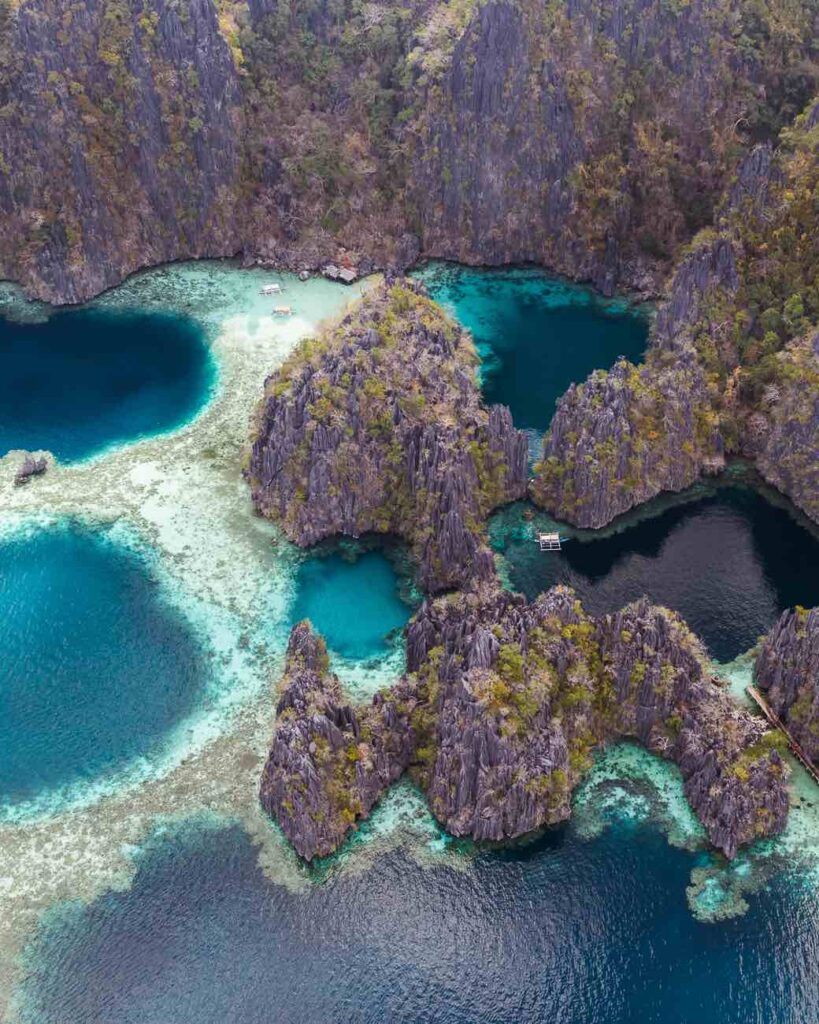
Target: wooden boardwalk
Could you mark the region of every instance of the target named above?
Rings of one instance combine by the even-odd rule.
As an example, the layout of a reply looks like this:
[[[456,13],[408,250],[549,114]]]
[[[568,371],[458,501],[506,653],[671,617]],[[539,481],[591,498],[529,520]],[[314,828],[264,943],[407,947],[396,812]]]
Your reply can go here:
[[[776,714],[759,691],[754,686],[750,685],[745,689],[748,694],[760,708],[771,725],[782,732],[785,736],[792,752],[812,778],[819,786],[819,770],[807,756],[783,722]]]

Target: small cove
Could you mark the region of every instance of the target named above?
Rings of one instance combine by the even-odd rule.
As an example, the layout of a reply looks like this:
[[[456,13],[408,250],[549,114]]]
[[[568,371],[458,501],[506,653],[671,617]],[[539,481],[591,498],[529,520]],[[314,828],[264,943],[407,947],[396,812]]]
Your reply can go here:
[[[102,452],[106,447],[177,428],[191,418],[206,402],[216,381],[216,367],[197,321],[175,313],[90,306],[72,310],[54,312],[38,322],[22,323],[0,318],[0,457],[13,449],[48,450],[62,461],[74,461]]]
[[[529,433],[533,455],[538,455],[539,437],[548,428],[558,399],[572,383],[581,383],[594,369],[608,369],[620,354],[637,363],[642,359],[648,339],[649,317],[646,309],[631,306],[623,299],[605,300],[588,288],[560,279],[534,268],[484,269],[437,262],[426,265],[419,273],[431,296],[472,333],[480,357],[483,393],[487,402],[509,405],[516,425]]]
[[[300,565],[296,582],[296,594],[291,620],[293,624],[307,618],[324,637],[329,651],[345,660],[366,661],[386,656],[401,640],[401,633],[413,610],[406,594],[402,594],[402,585],[394,564],[381,549],[348,543],[322,546],[312,550]]]
[[[541,553],[534,539],[538,529],[553,526],[553,521],[540,512],[530,521],[523,518],[524,506],[513,506],[497,514],[489,528],[494,549],[502,555],[507,584],[531,598],[559,582],[573,587],[591,615],[610,613],[645,594],[653,601],[679,612],[717,660],[727,663],[752,646],[785,608],[800,604],[810,608],[819,602],[819,539],[784,508],[773,505],[748,485],[701,486],[685,501],[642,513],[617,525],[616,531],[561,531],[571,537],[560,553]]]

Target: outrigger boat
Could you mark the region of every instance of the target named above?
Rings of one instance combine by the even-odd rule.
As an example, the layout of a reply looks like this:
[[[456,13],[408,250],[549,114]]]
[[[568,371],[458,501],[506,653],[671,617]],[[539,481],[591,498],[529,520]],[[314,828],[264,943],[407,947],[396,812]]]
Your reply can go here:
[[[543,532],[537,534],[537,540],[541,551],[560,551],[564,542],[569,538],[562,538],[557,532]]]

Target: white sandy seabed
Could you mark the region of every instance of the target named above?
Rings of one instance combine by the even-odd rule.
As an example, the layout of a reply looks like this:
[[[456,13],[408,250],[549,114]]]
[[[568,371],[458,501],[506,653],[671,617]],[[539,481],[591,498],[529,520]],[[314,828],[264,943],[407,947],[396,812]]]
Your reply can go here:
[[[303,283],[290,276],[243,270],[226,263],[199,262],[143,272],[96,301],[100,306],[185,312],[203,323],[219,372],[213,396],[195,420],[175,432],[112,448],[88,461],[53,467],[24,489],[11,486],[21,454],[0,458],[0,536],[70,518],[96,526],[145,555],[165,597],[183,611],[214,660],[216,685],[200,715],[181,723],[159,756],[137,762],[121,775],[9,811],[0,817],[0,1017],[9,1009],[20,953],[43,911],[66,899],[92,900],[107,889],[128,887],[134,872],[133,854],[150,833],[196,815],[241,823],[258,845],[260,862],[272,879],[298,889],[310,884],[308,876],[281,836],[258,809],[257,787],[272,728],[272,685],[281,666],[297,556],[269,524],[254,516],[241,471],[251,417],[265,378],[299,342],[361,293],[366,284],[347,288],[317,278]],[[660,821],[674,844],[698,845],[703,837],[684,800],[677,771],[630,746],[605,754],[578,796],[574,826],[581,835],[597,835],[611,813]],[[381,849],[408,838],[421,862],[444,856],[453,867],[469,863],[439,832],[414,789],[404,783],[387,795],[358,840],[341,854],[339,870],[362,870]],[[706,920],[743,912],[743,894],[758,884],[750,856],[727,868],[717,860],[694,870],[688,896],[692,911]],[[781,852],[803,857],[810,847],[819,865],[819,816],[797,775],[795,810],[786,837],[762,851],[764,862]],[[388,682],[401,669],[392,656],[378,669],[337,666],[361,697]],[[273,300],[259,295],[262,283],[280,279],[296,315],[284,321],[271,315]]]

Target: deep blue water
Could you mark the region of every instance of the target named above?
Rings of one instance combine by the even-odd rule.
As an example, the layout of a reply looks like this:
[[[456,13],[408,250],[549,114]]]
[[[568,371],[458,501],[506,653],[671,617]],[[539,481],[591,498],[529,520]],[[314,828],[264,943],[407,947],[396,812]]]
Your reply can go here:
[[[109,445],[172,429],[189,420],[207,399],[215,379],[215,367],[200,326],[194,320],[169,314],[83,309],[57,313],[41,324],[20,324],[0,319],[0,457],[12,449],[48,449],[65,462],[92,455]]]
[[[196,638],[181,617],[161,600],[155,583],[138,556],[88,530],[67,526],[38,532],[30,537],[0,540],[0,805],[33,798],[50,789],[93,778],[153,749],[170,727],[195,706],[208,672]]]
[[[809,607],[819,604],[819,540],[784,509],[773,505],[748,486],[726,486],[701,499],[672,507],[605,537],[586,532],[568,542],[561,553],[541,553],[533,538],[536,524],[523,521],[521,505],[498,514],[490,528],[494,547],[506,556],[510,585],[531,598],[559,582],[575,587],[587,610],[596,615],[610,612],[643,595],[680,613],[718,661],[729,661],[750,648],[785,608],[800,604]]]
[[[673,848],[651,826],[619,823],[595,840],[583,843],[564,827],[521,849],[481,853],[466,872],[439,866],[422,869],[399,851],[381,856],[369,870],[336,875],[298,896],[267,880],[257,865],[255,849],[238,828],[168,837],[143,858],[132,890],[104,896],[88,908],[74,907],[42,930],[39,944],[29,951],[26,1021],[38,1024],[331,1024],[543,1024],[812,1024],[819,1019],[819,899],[795,892],[784,876],[753,898],[747,915],[718,924],[697,924],[688,910],[684,894],[696,856]]]
[[[357,552],[348,546],[325,554],[318,551],[304,561],[300,567],[297,580],[297,594],[292,615],[294,623],[306,618],[323,634],[329,649],[347,659],[368,660],[384,654],[393,644],[411,615],[412,609],[401,597],[399,576],[390,560],[379,550]]]
[[[544,432],[552,419],[555,403],[572,382],[582,382],[595,369],[608,369],[620,354],[639,362],[646,348],[649,318],[619,301],[606,301],[587,288],[548,275],[537,269],[482,269],[435,262],[419,272],[432,297],[446,307],[472,334],[482,359],[484,396],[488,402],[509,405],[518,428]]]

